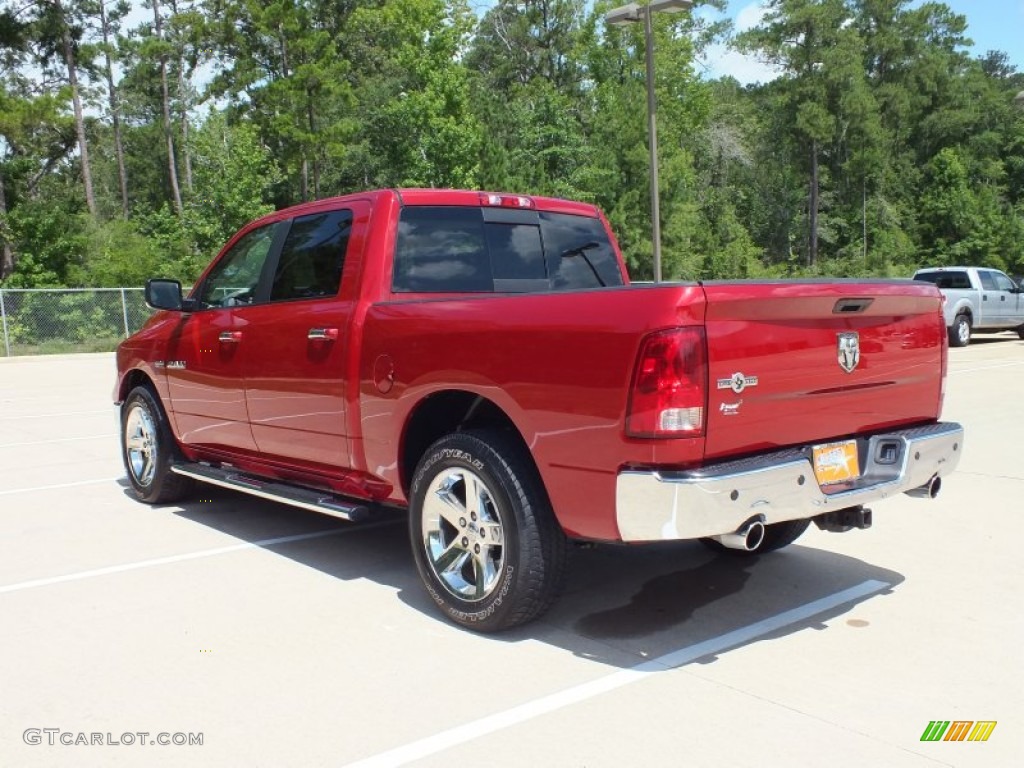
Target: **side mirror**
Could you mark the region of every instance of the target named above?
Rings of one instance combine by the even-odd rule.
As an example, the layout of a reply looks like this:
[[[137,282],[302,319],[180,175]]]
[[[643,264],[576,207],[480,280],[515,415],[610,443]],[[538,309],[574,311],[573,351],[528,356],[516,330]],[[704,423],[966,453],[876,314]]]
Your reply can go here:
[[[180,281],[167,279],[151,279],[146,282],[144,295],[146,304],[154,309],[177,311],[185,310]]]

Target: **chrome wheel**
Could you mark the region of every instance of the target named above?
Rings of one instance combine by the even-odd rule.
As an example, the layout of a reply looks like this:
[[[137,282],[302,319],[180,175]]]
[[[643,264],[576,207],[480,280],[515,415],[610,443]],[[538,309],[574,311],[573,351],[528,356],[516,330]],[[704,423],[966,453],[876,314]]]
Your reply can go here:
[[[472,631],[497,632],[533,620],[549,607],[560,591],[565,571],[567,540],[552,511],[538,472],[525,445],[514,435],[502,430],[480,429],[446,434],[435,441],[419,459],[410,483],[408,523],[413,554],[419,575],[431,599],[450,620]]]
[[[957,333],[959,342],[961,346],[966,346],[970,340],[971,328],[969,321],[964,317],[958,318]]]
[[[147,408],[136,402],[131,407],[125,420],[124,439],[128,467],[137,483],[143,487],[151,484],[155,475],[157,466],[157,441],[156,428],[152,415]]]
[[[422,509],[422,529],[423,545],[429,566],[444,588],[455,597],[471,602],[485,599],[495,589],[502,571],[504,560],[504,535],[500,509],[491,491],[479,476],[465,468],[453,467],[445,469],[434,477],[427,490]]]

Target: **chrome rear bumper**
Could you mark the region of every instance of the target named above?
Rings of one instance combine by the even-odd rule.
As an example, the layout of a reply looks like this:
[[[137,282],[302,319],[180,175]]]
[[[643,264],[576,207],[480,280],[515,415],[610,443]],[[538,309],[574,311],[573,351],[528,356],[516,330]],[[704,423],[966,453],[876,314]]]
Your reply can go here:
[[[697,538],[732,533],[752,517],[762,515],[766,524],[811,517],[835,510],[865,504],[919,488],[936,476],[946,476],[956,468],[962,452],[964,429],[957,423],[939,423],[932,425],[878,434],[869,439],[861,477],[848,488],[825,494],[815,480],[809,450],[789,449],[685,471],[623,471],[617,477],[616,512],[621,540],[632,542]],[[889,447],[887,457],[878,456],[884,445]],[[893,446],[899,447],[894,459]]]

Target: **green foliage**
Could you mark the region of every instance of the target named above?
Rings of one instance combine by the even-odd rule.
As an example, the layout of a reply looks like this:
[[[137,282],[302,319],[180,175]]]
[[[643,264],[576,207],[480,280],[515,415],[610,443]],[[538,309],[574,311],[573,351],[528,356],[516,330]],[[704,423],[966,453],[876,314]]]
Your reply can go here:
[[[148,278],[158,275],[164,267],[163,255],[155,239],[142,234],[134,222],[121,219],[113,219],[98,225],[92,225],[85,234],[86,259],[85,264],[71,282],[77,285],[100,287],[142,286]]]
[[[195,192],[185,198],[182,216],[176,216],[167,204],[155,211],[139,217],[139,227],[162,257],[157,263],[161,274],[188,282],[194,280],[235,231],[248,222],[274,210],[265,201],[282,175],[273,163],[267,148],[259,143],[256,128],[250,124],[229,125],[224,114],[213,112],[195,134],[193,149]],[[133,253],[124,253],[123,258],[136,259]]]
[[[155,273],[191,281],[239,226],[275,208],[318,197],[383,186],[469,187],[565,197],[594,202],[607,212],[635,280],[653,276],[644,36],[642,25],[608,28],[602,16],[614,0],[497,0],[478,6],[462,0],[171,0],[160,3],[163,35],[155,36],[153,15],[126,31],[126,4],[107,5],[108,39],[104,44],[95,0],[26,4],[0,0],[0,280],[6,286],[138,284]],[[693,14],[656,14],[654,21],[663,269],[665,277],[697,279],[800,275],[907,275],[920,265],[971,262],[1024,272],[1024,99],[1024,76],[998,51],[973,60],[966,54],[967,21],[940,2],[901,0],[769,0],[762,24],[737,38],[738,46],[778,65],[782,76],[764,85],[744,87],[728,79],[710,82],[695,75],[695,58],[725,31]],[[62,43],[68,31],[80,89],[91,105],[85,122],[98,215],[85,214],[83,175]],[[112,110],[118,104],[129,201],[122,204]],[[182,205],[171,194],[168,137],[175,149]],[[118,65],[111,95],[102,63],[108,53]]]
[[[114,290],[92,289],[74,291],[62,290],[4,291],[7,339],[13,355],[112,351],[128,332],[136,331],[152,313],[145,305],[141,290]]]
[[[749,93],[769,110],[769,120],[762,128],[754,124],[753,145],[767,149],[758,159],[761,172],[782,204],[778,211],[757,204],[742,212],[754,239],[766,247],[767,262],[783,267],[805,248],[810,228],[810,190],[817,188],[822,266],[849,274],[908,274],[921,264],[963,262],[1015,268],[1022,248],[1009,233],[1019,231],[1020,178],[1013,179],[1020,148],[1006,149],[1022,114],[1013,108],[1013,96],[1024,82],[1001,54],[971,62],[965,53],[966,21],[938,2],[911,8],[908,0],[774,0],[763,25],[741,39],[747,49],[761,52],[783,67],[783,77]]]
[[[394,0],[386,3],[361,5],[352,14],[346,26],[346,39],[352,50],[351,82],[362,118],[352,129],[352,149],[339,155],[340,188],[373,186],[474,187],[479,185],[481,126],[471,108],[469,72],[459,61],[472,32],[473,18],[464,0]]]
[[[193,154],[195,193],[185,201],[184,225],[198,251],[209,256],[221,247],[236,230],[249,221],[270,212],[273,208],[265,202],[282,174],[274,164],[268,148],[260,143],[257,129],[250,124],[229,125],[224,115],[214,112],[194,135]]]
[[[56,196],[25,201],[10,212],[8,225],[19,255],[18,268],[6,287],[47,287],[79,284],[87,252],[87,217],[80,213],[69,213],[69,201],[64,197]]]
[[[274,209],[266,201],[281,175],[267,148],[260,143],[255,126],[247,123],[231,126],[222,113],[213,112],[194,134],[193,160],[196,191],[187,197],[181,217],[174,214],[167,203],[153,211],[140,211],[131,221],[117,218],[98,223],[82,212],[75,189],[48,183],[46,196],[22,201],[6,216],[7,238],[16,245],[19,256],[17,270],[7,283],[8,287],[84,286],[137,286],[156,274],[177,277],[187,282],[194,279],[231,235],[244,224]]]

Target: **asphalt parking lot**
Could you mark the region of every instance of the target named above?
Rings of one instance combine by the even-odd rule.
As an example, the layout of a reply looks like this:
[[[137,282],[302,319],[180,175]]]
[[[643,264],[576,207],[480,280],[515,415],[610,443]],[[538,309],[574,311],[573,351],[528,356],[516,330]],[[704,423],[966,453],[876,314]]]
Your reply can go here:
[[[840,535],[811,530],[785,551],[741,562],[690,543],[645,548],[601,547],[575,550],[568,591],[542,621],[497,637],[474,636],[441,620],[418,583],[401,520],[354,525],[211,487],[187,505],[146,508],[127,497],[117,447],[112,355],[0,359],[0,766],[369,766],[478,764],[493,766],[1012,766],[1024,755],[1024,685],[1021,541],[1024,342],[1004,333],[952,350],[944,419],[962,421],[967,431],[963,460],[935,502],[902,497],[875,505],[874,528]],[[997,721],[988,742],[921,742],[923,731],[934,721]]]

